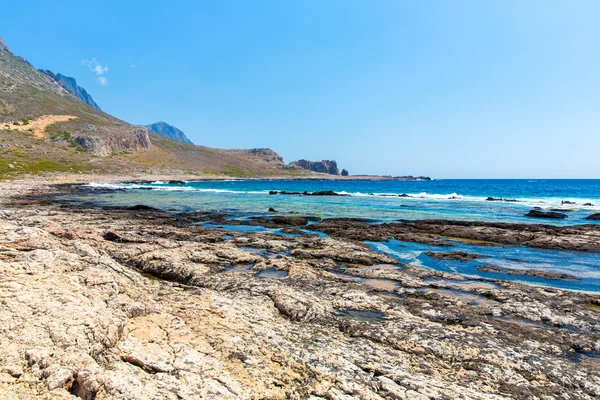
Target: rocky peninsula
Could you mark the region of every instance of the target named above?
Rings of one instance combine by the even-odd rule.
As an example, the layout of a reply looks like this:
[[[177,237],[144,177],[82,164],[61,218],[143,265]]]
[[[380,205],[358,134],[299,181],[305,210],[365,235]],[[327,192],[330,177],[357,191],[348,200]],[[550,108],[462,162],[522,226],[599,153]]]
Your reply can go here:
[[[277,227],[289,235],[229,230],[228,225],[242,224],[230,215],[196,212],[184,213],[166,212],[146,207],[99,207],[56,200],[54,196],[80,189],[70,185],[0,185],[0,393],[6,398],[161,399],[229,398],[268,399],[592,399],[600,397],[600,296],[496,280],[478,280],[399,263],[396,258],[374,251],[362,241],[392,238],[425,243],[449,236],[493,246],[516,244],[535,247],[598,251],[600,231],[592,226],[564,227],[437,221],[400,222],[370,226],[359,220],[322,220],[303,231],[311,217],[266,216],[243,224]],[[451,245],[437,259],[468,259],[474,255],[453,254]]]

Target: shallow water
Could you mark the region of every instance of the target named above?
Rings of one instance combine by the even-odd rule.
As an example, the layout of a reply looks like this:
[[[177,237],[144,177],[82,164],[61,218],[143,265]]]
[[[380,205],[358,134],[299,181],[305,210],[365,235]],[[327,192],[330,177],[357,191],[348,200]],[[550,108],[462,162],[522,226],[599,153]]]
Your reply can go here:
[[[376,310],[345,309],[337,309],[338,316],[344,319],[351,319],[356,320],[361,322],[374,323],[384,322],[386,319],[386,313]]]
[[[281,271],[274,269],[267,269],[265,270],[260,272],[256,274],[256,277],[260,278],[269,279],[280,279],[284,278],[288,276],[288,272],[286,271]]]
[[[367,242],[374,250],[388,254],[402,262],[413,266],[428,268],[443,272],[456,273],[468,276],[487,279],[497,279],[522,282],[534,285],[547,286],[563,289],[600,293],[600,253],[593,253],[537,249],[521,247],[508,247],[480,246],[455,241],[456,246],[451,247],[420,244],[391,240],[387,242]],[[535,269],[571,275],[581,279],[576,281],[570,281],[483,271],[478,271],[477,266],[490,265],[514,269]],[[455,260],[437,260],[424,254],[429,251],[436,252],[463,251],[481,255],[484,257],[466,262]],[[458,281],[453,281],[455,286],[458,288],[471,283]],[[476,285],[485,285],[477,281]]]

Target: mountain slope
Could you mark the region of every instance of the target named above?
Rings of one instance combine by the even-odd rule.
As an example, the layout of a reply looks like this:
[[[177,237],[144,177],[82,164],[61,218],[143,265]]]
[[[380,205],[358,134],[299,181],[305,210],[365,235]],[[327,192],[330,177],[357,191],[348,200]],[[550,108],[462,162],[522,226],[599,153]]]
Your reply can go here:
[[[149,131],[159,135],[167,137],[184,143],[193,144],[187,137],[184,132],[173,126],[162,121],[151,124],[145,126]]]
[[[79,86],[74,78],[63,75],[59,73],[55,74],[49,70],[44,70],[40,69],[39,71],[48,76],[54,80],[62,87],[85,103],[97,109],[101,109],[89,93],[83,88]]]
[[[298,175],[303,173],[285,166],[280,157],[271,150],[223,150],[187,144],[148,132],[146,127],[132,125],[84,103],[67,91],[53,79],[32,67],[25,59],[13,55],[0,38],[0,178],[12,178],[30,174],[39,174],[72,172],[116,175],[135,174],[173,174],[256,177]]]

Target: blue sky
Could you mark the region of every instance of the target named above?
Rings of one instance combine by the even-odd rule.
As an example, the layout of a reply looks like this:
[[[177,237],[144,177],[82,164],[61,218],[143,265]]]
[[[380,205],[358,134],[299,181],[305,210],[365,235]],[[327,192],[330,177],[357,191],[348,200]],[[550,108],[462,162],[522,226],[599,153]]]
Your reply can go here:
[[[445,1],[359,0],[149,1],[105,1],[98,3],[75,1],[11,1],[2,5],[3,17],[0,34],[15,54],[23,55],[36,66],[75,77],[104,110],[131,123],[144,124],[163,120],[180,128],[197,144],[226,148],[271,147],[289,161],[297,159],[335,159],[352,173],[428,175],[439,178],[462,177],[466,178],[575,177],[600,178],[600,1],[502,0]]]

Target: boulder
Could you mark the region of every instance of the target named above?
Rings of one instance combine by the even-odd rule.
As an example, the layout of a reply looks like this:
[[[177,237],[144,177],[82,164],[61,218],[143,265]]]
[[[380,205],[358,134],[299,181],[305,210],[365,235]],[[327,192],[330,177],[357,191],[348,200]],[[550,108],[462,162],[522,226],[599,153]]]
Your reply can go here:
[[[349,176],[349,172],[345,169],[342,169],[341,174],[341,176]]]
[[[596,213],[591,215],[585,218],[588,220],[600,220],[600,213]]]

